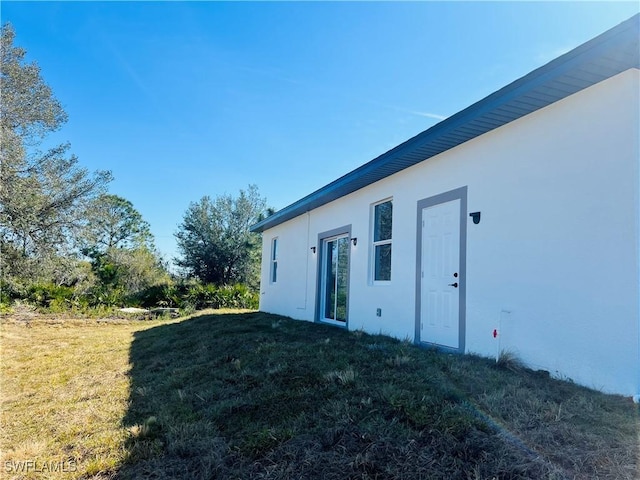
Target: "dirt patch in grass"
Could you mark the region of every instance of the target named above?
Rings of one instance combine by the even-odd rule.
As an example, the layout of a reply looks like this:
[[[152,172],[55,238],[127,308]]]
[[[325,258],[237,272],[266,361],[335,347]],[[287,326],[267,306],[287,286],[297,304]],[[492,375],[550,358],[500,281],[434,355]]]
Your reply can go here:
[[[176,321],[91,321],[54,319],[2,320],[0,327],[2,355],[2,432],[0,436],[2,478],[133,478],[398,479],[592,479],[638,479],[639,411],[628,398],[606,395],[529,371],[503,368],[486,359],[427,351],[393,339],[295,321],[261,313],[219,312]]]

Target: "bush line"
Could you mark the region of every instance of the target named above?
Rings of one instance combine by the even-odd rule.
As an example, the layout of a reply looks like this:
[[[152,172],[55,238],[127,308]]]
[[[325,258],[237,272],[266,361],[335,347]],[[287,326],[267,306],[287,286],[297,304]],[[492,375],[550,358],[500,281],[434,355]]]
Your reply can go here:
[[[129,294],[121,289],[102,286],[93,288],[85,292],[79,292],[71,287],[56,285],[48,282],[30,285],[22,295],[8,295],[6,290],[0,301],[6,309],[14,300],[19,300],[51,313],[70,311],[85,311],[107,307],[136,307],[147,308],[160,307],[179,308],[187,314],[197,310],[211,308],[215,309],[226,308],[259,309],[259,296],[258,292],[243,284],[224,285],[204,284],[196,282],[186,282],[182,283],[153,285],[133,294]]]

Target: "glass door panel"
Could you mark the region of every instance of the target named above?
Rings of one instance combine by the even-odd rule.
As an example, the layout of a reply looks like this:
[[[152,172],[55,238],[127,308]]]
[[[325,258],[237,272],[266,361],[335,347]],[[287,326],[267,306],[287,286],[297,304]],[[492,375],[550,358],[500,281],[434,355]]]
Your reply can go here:
[[[322,320],[334,322],[342,324],[346,323],[347,317],[348,270],[349,258],[349,241],[348,236],[341,236],[323,240],[322,248],[323,262],[322,269],[321,314]]]

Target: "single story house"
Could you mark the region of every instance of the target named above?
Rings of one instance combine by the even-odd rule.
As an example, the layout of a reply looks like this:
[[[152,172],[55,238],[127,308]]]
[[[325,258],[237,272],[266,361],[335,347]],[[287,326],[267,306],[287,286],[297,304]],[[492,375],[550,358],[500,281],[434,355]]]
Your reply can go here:
[[[492,356],[508,350],[529,366],[596,389],[637,397],[640,393],[640,79],[639,14],[621,24],[561,56],[254,225],[252,231],[262,233],[263,245],[260,310],[300,319],[385,334],[447,351]]]

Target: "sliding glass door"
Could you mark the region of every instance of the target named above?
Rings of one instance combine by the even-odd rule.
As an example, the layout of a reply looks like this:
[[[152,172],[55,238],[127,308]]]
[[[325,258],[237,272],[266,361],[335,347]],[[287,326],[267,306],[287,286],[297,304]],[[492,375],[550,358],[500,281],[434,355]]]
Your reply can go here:
[[[347,317],[347,307],[349,256],[349,235],[339,235],[322,240],[322,251],[320,309],[320,320],[325,322],[346,325]]]

